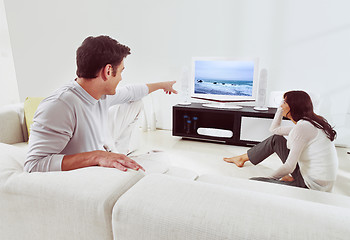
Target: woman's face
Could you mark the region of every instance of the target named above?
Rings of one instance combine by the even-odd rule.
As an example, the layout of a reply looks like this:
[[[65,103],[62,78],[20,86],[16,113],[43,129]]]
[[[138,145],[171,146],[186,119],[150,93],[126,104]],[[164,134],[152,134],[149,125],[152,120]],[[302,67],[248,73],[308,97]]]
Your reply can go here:
[[[283,111],[283,116],[289,118],[288,116],[290,116],[290,108],[288,104],[287,105],[286,100],[285,98],[281,105],[281,107]]]

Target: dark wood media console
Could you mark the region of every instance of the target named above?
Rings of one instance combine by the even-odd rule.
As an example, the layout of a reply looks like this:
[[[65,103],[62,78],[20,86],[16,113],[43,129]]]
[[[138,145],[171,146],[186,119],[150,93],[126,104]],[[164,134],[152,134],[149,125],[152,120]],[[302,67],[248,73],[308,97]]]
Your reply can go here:
[[[246,106],[240,109],[214,108],[210,107],[206,107],[201,103],[191,103],[191,105],[177,105],[173,106],[173,128],[172,132],[173,136],[179,136],[185,139],[190,139],[212,141],[233,145],[250,146],[257,144],[262,140],[258,137],[254,138],[254,134],[261,130],[265,132],[268,131],[266,121],[271,122],[276,112],[276,108],[270,108],[266,111],[257,111],[252,108],[254,107]],[[199,134],[197,131],[200,128],[205,130],[207,129],[220,132],[228,132],[224,130],[228,130],[232,132],[232,136],[226,137]],[[246,129],[242,129],[242,121],[249,122],[249,124],[244,124]],[[258,126],[264,122],[263,126]],[[244,135],[248,137],[241,137]],[[252,130],[251,134],[248,133]]]

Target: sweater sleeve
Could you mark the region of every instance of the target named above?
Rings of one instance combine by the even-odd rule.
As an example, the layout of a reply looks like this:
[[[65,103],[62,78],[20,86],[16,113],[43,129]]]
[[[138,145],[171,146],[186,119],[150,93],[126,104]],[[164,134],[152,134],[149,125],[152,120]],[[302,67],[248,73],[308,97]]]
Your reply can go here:
[[[280,107],[279,107],[276,112],[273,120],[269,130],[274,134],[279,135],[288,135],[290,131],[291,131],[293,127],[285,127],[281,126],[283,116],[282,112],[282,108]]]
[[[279,179],[293,172],[300,157],[303,151],[310,141],[316,137],[317,133],[317,129],[310,123],[306,121],[299,121],[289,136],[290,150],[288,157],[285,163],[273,173],[271,177],[275,179]]]
[[[31,130],[28,147],[29,147],[26,161],[24,165],[24,169],[29,172],[34,172],[61,171],[61,163],[64,156],[61,152],[65,147],[72,136],[75,126],[75,117],[68,105],[57,99],[53,101],[43,101],[39,106],[35,114]]]
[[[115,95],[111,95],[107,96],[108,104],[110,106],[124,103],[137,101],[148,95],[149,91],[149,90],[146,84],[137,84],[133,85],[129,85],[120,87],[117,87]]]

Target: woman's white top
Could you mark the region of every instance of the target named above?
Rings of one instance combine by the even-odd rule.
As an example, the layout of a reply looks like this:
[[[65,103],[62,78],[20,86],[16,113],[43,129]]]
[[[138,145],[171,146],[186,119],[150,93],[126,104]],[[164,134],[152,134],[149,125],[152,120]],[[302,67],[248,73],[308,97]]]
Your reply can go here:
[[[287,144],[287,148],[291,150],[286,161],[283,165],[272,174],[273,178],[278,179],[293,172],[298,162],[300,171],[308,188],[321,191],[331,191],[336,178],[338,166],[338,159],[336,150],[333,142],[330,141],[324,131],[317,128],[308,121],[304,120],[299,120],[294,127],[282,127],[281,124],[283,116],[281,108],[278,108],[270,128],[271,132],[278,135],[288,135]]]

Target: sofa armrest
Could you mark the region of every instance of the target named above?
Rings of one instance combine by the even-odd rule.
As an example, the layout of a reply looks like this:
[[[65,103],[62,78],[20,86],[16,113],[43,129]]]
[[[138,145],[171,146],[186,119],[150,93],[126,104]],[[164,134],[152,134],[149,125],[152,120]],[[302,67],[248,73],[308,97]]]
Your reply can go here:
[[[142,171],[137,172],[132,170],[124,172],[115,169],[99,167],[92,167],[63,172],[29,173],[23,171],[23,167],[15,157],[0,150],[0,159],[7,158],[6,162],[13,162],[14,164],[6,164],[1,166],[0,171],[0,237],[6,239],[113,239],[111,222],[113,206],[120,196],[144,176]]]
[[[23,102],[19,104],[15,104],[4,106],[0,108],[0,142],[3,143],[12,144],[27,141],[27,132],[24,119]]]

